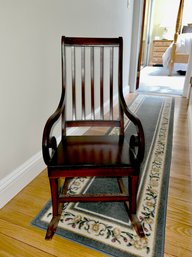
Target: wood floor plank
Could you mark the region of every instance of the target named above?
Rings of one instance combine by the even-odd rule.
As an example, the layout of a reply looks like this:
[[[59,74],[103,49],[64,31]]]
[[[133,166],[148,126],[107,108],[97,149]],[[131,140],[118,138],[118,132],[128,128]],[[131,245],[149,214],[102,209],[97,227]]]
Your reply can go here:
[[[187,180],[179,179],[175,177],[171,177],[169,185],[169,191],[171,195],[174,195],[174,197],[183,200],[192,201],[192,199],[188,196],[192,195],[192,182],[189,180]]]
[[[36,256],[41,257],[52,257],[56,255],[54,255],[49,254],[45,251],[42,251],[37,248],[31,246],[17,240],[9,236],[6,236],[2,234],[0,234],[0,256],[3,257],[27,257],[32,257]]]
[[[189,250],[186,249],[176,242],[172,241],[174,240],[174,238],[168,237],[166,236],[165,252],[166,254],[170,254],[170,256],[179,257],[191,257],[191,249]],[[184,240],[182,239],[180,238],[180,240]]]
[[[173,255],[167,254],[165,252],[164,257],[175,257]]]
[[[44,239],[45,235],[45,231],[42,230],[31,226],[31,228],[30,229],[13,224],[0,219],[0,238],[2,234],[3,235],[6,236],[23,243],[24,244],[28,247],[30,246],[40,250],[40,251],[45,252],[51,255],[59,257],[59,256],[66,257],[81,257],[85,256],[88,257],[97,256],[101,257],[107,255],[102,255],[102,254],[76,243],[68,240],[63,239],[56,235],[54,237],[51,241],[47,241]]]
[[[179,234],[180,236],[185,238],[185,240],[187,240],[192,243],[192,226],[189,225],[184,222],[179,222],[178,220],[174,220],[168,217],[167,220],[167,225],[166,229],[170,231],[168,232],[172,232],[176,234]]]
[[[191,196],[192,188],[192,170],[190,164],[189,137],[189,133],[191,133],[188,126],[187,103],[186,99],[182,98],[175,98],[176,102],[175,108],[174,127],[173,142],[172,161],[170,177],[169,192],[167,212],[166,228],[165,247],[165,254],[177,257],[187,257],[192,256],[192,200]]]
[[[180,222],[181,222],[186,225],[191,226],[192,226],[192,203],[186,199],[185,201],[179,199],[172,196],[170,198],[169,196],[167,211],[167,216],[170,220],[174,220]]]

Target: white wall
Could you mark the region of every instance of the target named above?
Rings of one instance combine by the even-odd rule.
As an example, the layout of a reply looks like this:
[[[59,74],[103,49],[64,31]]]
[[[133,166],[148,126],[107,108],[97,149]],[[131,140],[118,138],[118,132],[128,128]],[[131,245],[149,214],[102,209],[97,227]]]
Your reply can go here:
[[[190,0],[185,0],[184,3],[183,18],[182,20],[183,24],[183,25],[187,25],[188,23],[192,23],[191,15],[192,5],[192,1]]]
[[[144,1],[142,0],[134,0],[133,9],[133,16],[131,36],[131,43],[130,60],[129,71],[129,75],[128,79],[129,79],[130,92],[135,92],[136,88],[137,71],[138,65],[138,60],[140,47],[141,27],[142,23],[143,7]]]
[[[131,31],[132,11],[132,0],[128,9],[127,7],[127,0],[18,0],[0,0],[0,31],[1,35],[0,46],[0,85],[1,89],[0,100],[0,120],[1,124],[0,143],[0,182],[41,150],[41,142],[43,127],[47,118],[55,109],[59,99],[61,87],[60,76],[60,39],[61,35],[72,36],[90,36],[107,37],[124,36],[124,59],[125,63],[124,68],[124,81],[126,86],[128,82]]]
[[[164,0],[155,0],[154,2],[154,6],[152,24],[153,22],[152,29],[152,39],[156,38],[154,37],[159,37],[160,39],[164,36],[169,39],[173,39],[175,31],[175,27],[176,23],[178,10],[179,6],[180,0],[168,0],[170,1]],[[165,26],[169,31],[166,35],[163,35]],[[163,17],[162,19],[162,15],[163,13]]]

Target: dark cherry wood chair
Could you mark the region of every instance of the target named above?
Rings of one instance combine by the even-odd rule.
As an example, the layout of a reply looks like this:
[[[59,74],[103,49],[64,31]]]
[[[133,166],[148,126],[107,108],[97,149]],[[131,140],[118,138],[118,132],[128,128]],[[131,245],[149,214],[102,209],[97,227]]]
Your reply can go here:
[[[123,94],[122,76],[123,62],[123,40],[121,37],[117,38],[85,38],[65,37],[63,36],[61,41],[62,63],[62,91],[60,101],[57,109],[48,120],[45,126],[43,136],[43,154],[44,160],[47,165],[51,191],[53,212],[53,216],[47,230],[46,239],[51,239],[55,233],[61,215],[63,203],[68,202],[121,201],[125,202],[128,209],[128,215],[139,236],[144,236],[144,232],[140,223],[136,216],[136,198],[138,186],[140,167],[144,154],[144,134],[141,122],[129,109],[126,104]],[[68,194],[68,186],[70,178],[87,176],[90,177],[113,177],[117,178],[120,190],[118,194],[100,194],[97,191],[95,195],[85,194]],[[133,123],[135,130],[134,134],[130,138],[129,143],[124,134],[124,115]],[[55,137],[51,131],[59,119],[61,123],[61,140],[58,145]],[[105,133],[102,135],[96,135],[95,131],[100,127],[110,130],[115,129],[118,133]],[[89,128],[89,134],[72,135],[72,126],[77,133],[79,128]],[[128,177],[128,193],[122,179],[124,176]],[[64,181],[63,187],[60,187],[58,181],[61,177]],[[95,126],[96,128],[91,136],[91,131]]]

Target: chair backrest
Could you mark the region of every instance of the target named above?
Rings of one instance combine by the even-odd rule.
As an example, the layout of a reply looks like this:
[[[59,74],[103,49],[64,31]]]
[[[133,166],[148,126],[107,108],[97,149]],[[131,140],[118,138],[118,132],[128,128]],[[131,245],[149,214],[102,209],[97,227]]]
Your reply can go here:
[[[85,126],[88,127],[92,126],[119,127],[120,129],[120,134],[124,134],[124,126],[123,111],[119,99],[123,96],[122,89],[122,76],[123,54],[123,41],[121,37],[117,38],[88,38],[66,37],[63,36],[61,42],[62,50],[62,94],[64,103],[63,122],[63,136],[66,132],[66,128],[71,127]]]

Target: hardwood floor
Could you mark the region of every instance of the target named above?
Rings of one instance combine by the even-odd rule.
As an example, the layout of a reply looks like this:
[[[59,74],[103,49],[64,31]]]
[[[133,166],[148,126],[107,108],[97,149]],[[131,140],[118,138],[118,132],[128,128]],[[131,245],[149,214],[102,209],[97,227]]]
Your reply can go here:
[[[45,232],[30,225],[31,221],[42,208],[50,197],[48,181],[46,171],[43,172],[2,209],[0,211],[0,257],[17,256],[21,257],[24,256],[36,256],[40,257],[47,256],[80,257],[97,257],[106,256],[101,253],[95,251],[88,248],[56,236],[50,241],[44,241]],[[165,245],[165,256],[168,257],[187,257],[192,256],[192,170],[190,166],[189,132],[188,123],[187,102],[185,98],[177,97],[175,107],[174,136],[172,162],[169,189]]]
[[[168,204],[167,213],[166,236],[165,241],[165,256],[179,256],[177,257],[185,256],[187,257],[192,256],[192,188],[192,167],[190,167],[191,149],[189,143],[189,124],[188,109],[187,102],[185,98],[176,98],[174,125],[173,149],[172,156],[172,161],[170,177],[169,190]]]

